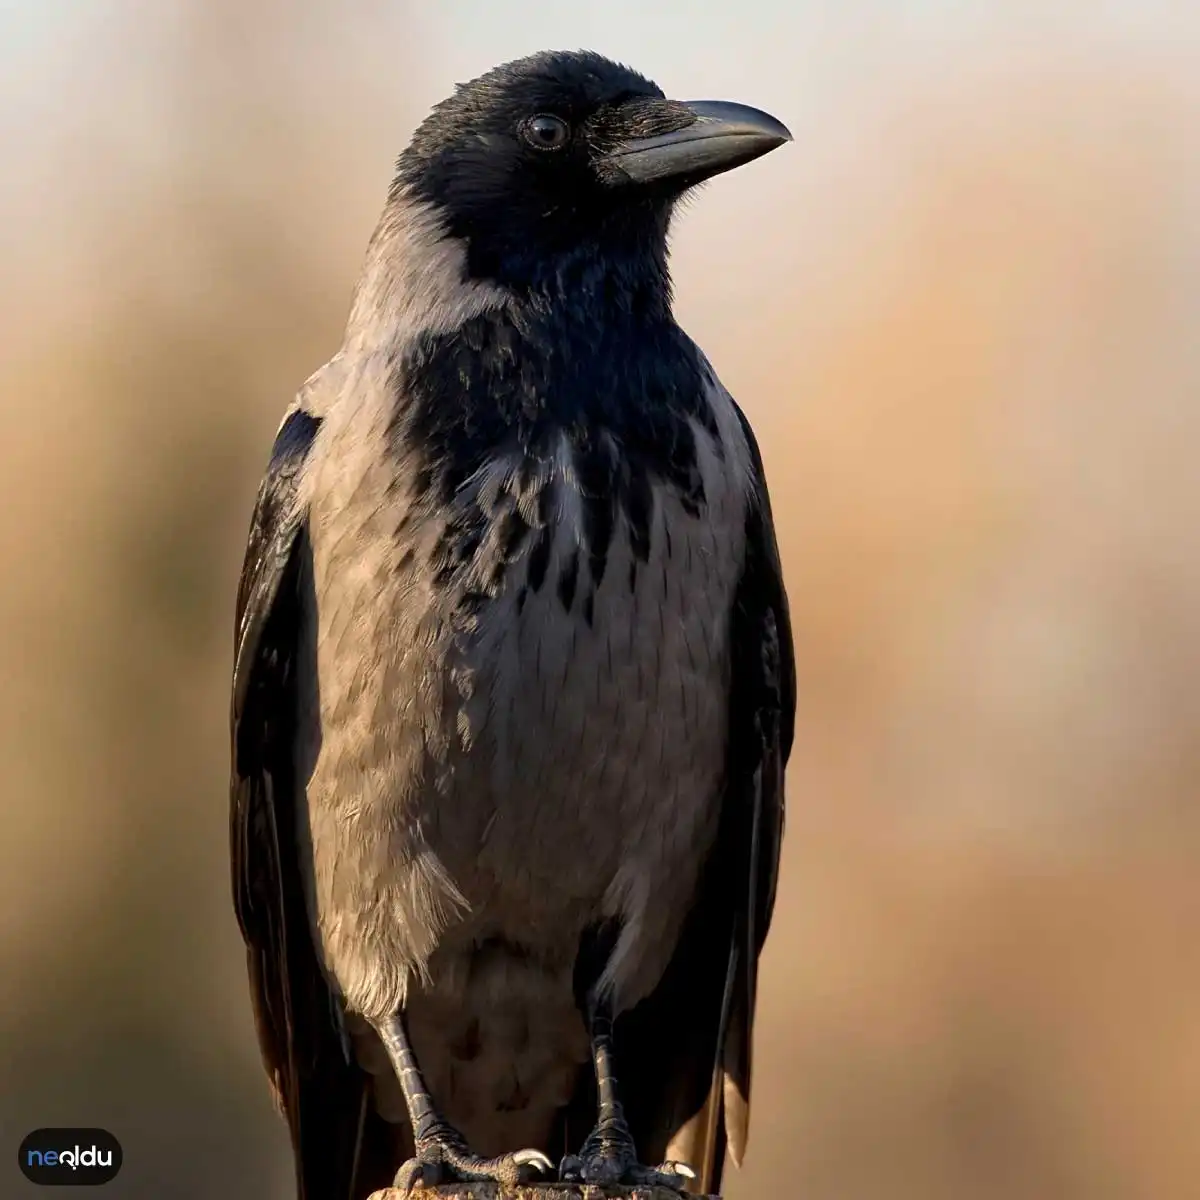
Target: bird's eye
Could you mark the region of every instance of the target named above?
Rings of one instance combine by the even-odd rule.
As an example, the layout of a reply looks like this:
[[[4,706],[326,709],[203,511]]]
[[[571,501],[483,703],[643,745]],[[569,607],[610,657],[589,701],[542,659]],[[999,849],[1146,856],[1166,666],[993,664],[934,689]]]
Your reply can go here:
[[[526,122],[523,129],[525,140],[535,148],[543,150],[553,150],[561,148],[569,141],[571,131],[566,122],[554,115],[542,114],[533,117]]]

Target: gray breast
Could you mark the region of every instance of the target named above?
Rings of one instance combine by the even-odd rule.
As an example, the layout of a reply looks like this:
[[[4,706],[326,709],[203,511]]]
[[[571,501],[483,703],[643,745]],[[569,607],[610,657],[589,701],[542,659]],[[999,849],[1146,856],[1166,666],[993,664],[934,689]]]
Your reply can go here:
[[[314,921],[331,973],[359,1012],[388,1011],[402,1001],[410,977],[427,975],[435,955],[494,936],[556,963],[573,957],[582,928],[603,917],[619,917],[623,929],[605,979],[621,1008],[652,990],[664,968],[716,828],[724,761],[729,669],[728,618],[741,565],[748,472],[745,444],[730,400],[713,394],[721,445],[697,425],[694,431],[706,502],[700,512],[665,484],[650,488],[649,544],[635,546],[627,520],[617,519],[599,579],[588,557],[583,498],[567,441],[533,473],[517,457],[495,459],[460,491],[457,512],[417,521],[376,461],[354,473],[332,468],[310,488],[317,693],[311,702],[316,741],[302,822],[312,841]],[[466,560],[437,571],[448,516],[486,512],[485,532]],[[505,512],[520,513],[531,532],[514,548],[505,534]]]
[[[507,567],[493,597],[480,604],[457,643],[454,663],[463,698],[455,714],[454,793],[472,797],[464,805],[436,803],[427,815],[444,840],[451,872],[517,931],[569,929],[577,947],[577,925],[601,917],[621,917],[626,929],[609,972],[624,1000],[630,1003],[657,981],[715,829],[724,764],[729,669],[728,626],[733,591],[741,567],[745,488],[737,466],[697,427],[706,503],[700,512],[667,485],[652,485],[648,545],[637,546],[629,522],[619,516],[599,572],[589,551],[584,502],[565,438],[543,474],[520,492],[512,462],[497,462],[477,486],[492,509],[507,503],[548,513],[550,536],[542,562],[536,536]],[[468,588],[485,586],[498,545],[482,546]]]

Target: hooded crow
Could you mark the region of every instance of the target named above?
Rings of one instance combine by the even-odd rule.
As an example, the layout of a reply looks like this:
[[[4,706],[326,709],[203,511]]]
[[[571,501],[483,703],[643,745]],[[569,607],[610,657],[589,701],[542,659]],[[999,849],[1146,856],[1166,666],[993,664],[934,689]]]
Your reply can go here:
[[[232,705],[231,874],[264,1063],[290,1130],[301,1200],[360,1200],[376,1188],[465,1180],[515,1181],[555,1169],[562,1180],[718,1191],[726,1149],[739,1164],[746,1144],[757,965],[774,904],[795,701],[792,634],[762,461],[747,420],[673,316],[666,238],[675,203],[692,187],[791,140],[774,117],[736,103],[671,101],[648,79],[590,52],[544,53],[493,69],[435,107],[403,153],[365,263],[340,351],[306,382],[280,426],[254,511],[237,599]]]

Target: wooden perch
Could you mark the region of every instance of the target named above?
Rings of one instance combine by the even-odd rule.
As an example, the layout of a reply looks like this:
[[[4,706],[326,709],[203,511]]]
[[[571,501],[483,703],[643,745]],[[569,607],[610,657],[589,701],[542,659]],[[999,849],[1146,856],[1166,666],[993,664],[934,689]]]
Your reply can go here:
[[[531,1200],[680,1200],[679,1193],[666,1188],[656,1187],[631,1187],[621,1186],[603,1187],[592,1184],[570,1184],[560,1183],[526,1184],[508,1188],[492,1183],[457,1183],[422,1190],[414,1195],[427,1195],[430,1200]],[[394,1189],[383,1189],[372,1194],[368,1200],[405,1200],[404,1194]],[[717,1196],[704,1197],[689,1195],[689,1200],[721,1200]]]

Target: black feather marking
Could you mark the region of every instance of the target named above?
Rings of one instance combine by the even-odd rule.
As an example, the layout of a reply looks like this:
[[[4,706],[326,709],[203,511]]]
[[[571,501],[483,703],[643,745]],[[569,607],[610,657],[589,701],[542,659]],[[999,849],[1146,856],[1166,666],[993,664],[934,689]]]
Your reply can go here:
[[[711,405],[704,405],[696,414],[696,418],[712,441],[718,459],[724,460],[724,445],[721,438],[715,411]]]
[[[582,500],[582,545],[593,586],[603,583],[619,519],[624,522],[635,561],[646,562],[651,548],[655,486],[677,493],[685,512],[701,518],[706,500],[694,428],[709,428],[712,418],[701,361],[689,340],[666,315],[627,304],[611,308],[598,292],[575,304],[496,310],[471,319],[456,334],[425,335],[398,364],[396,386],[403,397],[390,433],[404,459],[416,458],[434,504],[461,505],[460,488],[498,456],[519,455],[518,478],[539,489],[539,527],[529,553],[530,586],[540,589],[548,569],[555,513],[552,500],[562,484],[545,476],[565,445]],[[506,533],[532,535],[514,524]]]
[[[561,571],[558,583],[558,596],[566,611],[570,612],[575,597],[579,571],[579,556],[574,551]]]
[[[595,439],[586,425],[575,429],[571,438],[575,468],[583,505],[583,530],[592,582],[598,588],[604,576],[609,548],[613,536],[618,499],[617,482],[619,475],[618,449],[611,438]]]
[[[635,561],[648,562],[651,545],[651,526],[653,507],[653,497],[648,472],[626,472],[624,495],[625,501],[624,510],[629,529],[631,548]],[[709,406],[702,404],[701,409]]]
[[[412,485],[412,498],[414,502],[424,499],[429,494],[433,484],[434,473],[432,466],[428,463],[422,463],[417,469],[414,475]]]
[[[547,524],[539,531],[538,538],[534,545],[529,557],[527,580],[528,587],[536,592],[540,590],[545,580],[550,558],[552,543],[552,528]]]
[[[279,473],[286,463],[296,469],[306,457],[320,427],[321,419],[298,407],[290,413],[280,427],[273,446],[267,474]]]
[[[684,508],[693,518],[698,516],[706,501],[705,491],[699,467],[695,433],[690,424],[681,422],[674,430],[675,440],[670,457],[668,479],[679,495]]]
[[[490,575],[489,585],[497,591],[501,588],[509,566],[514,560],[531,531],[531,527],[513,503],[501,517],[497,536],[498,540],[497,553]]]
[[[589,591],[584,601],[583,608],[583,613],[585,621],[589,628],[594,627],[594,607],[595,595],[594,591]]]
[[[499,550],[501,560],[505,563],[510,562],[532,529],[515,505],[508,509],[501,521],[499,532]]]
[[[462,594],[457,602],[456,611],[458,615],[468,618],[475,618],[492,598],[490,594],[485,592],[469,589]]]
[[[473,562],[488,531],[488,520],[476,506],[465,506],[457,509],[446,522],[431,552],[431,561],[435,568],[435,578],[438,586],[446,588]]]

